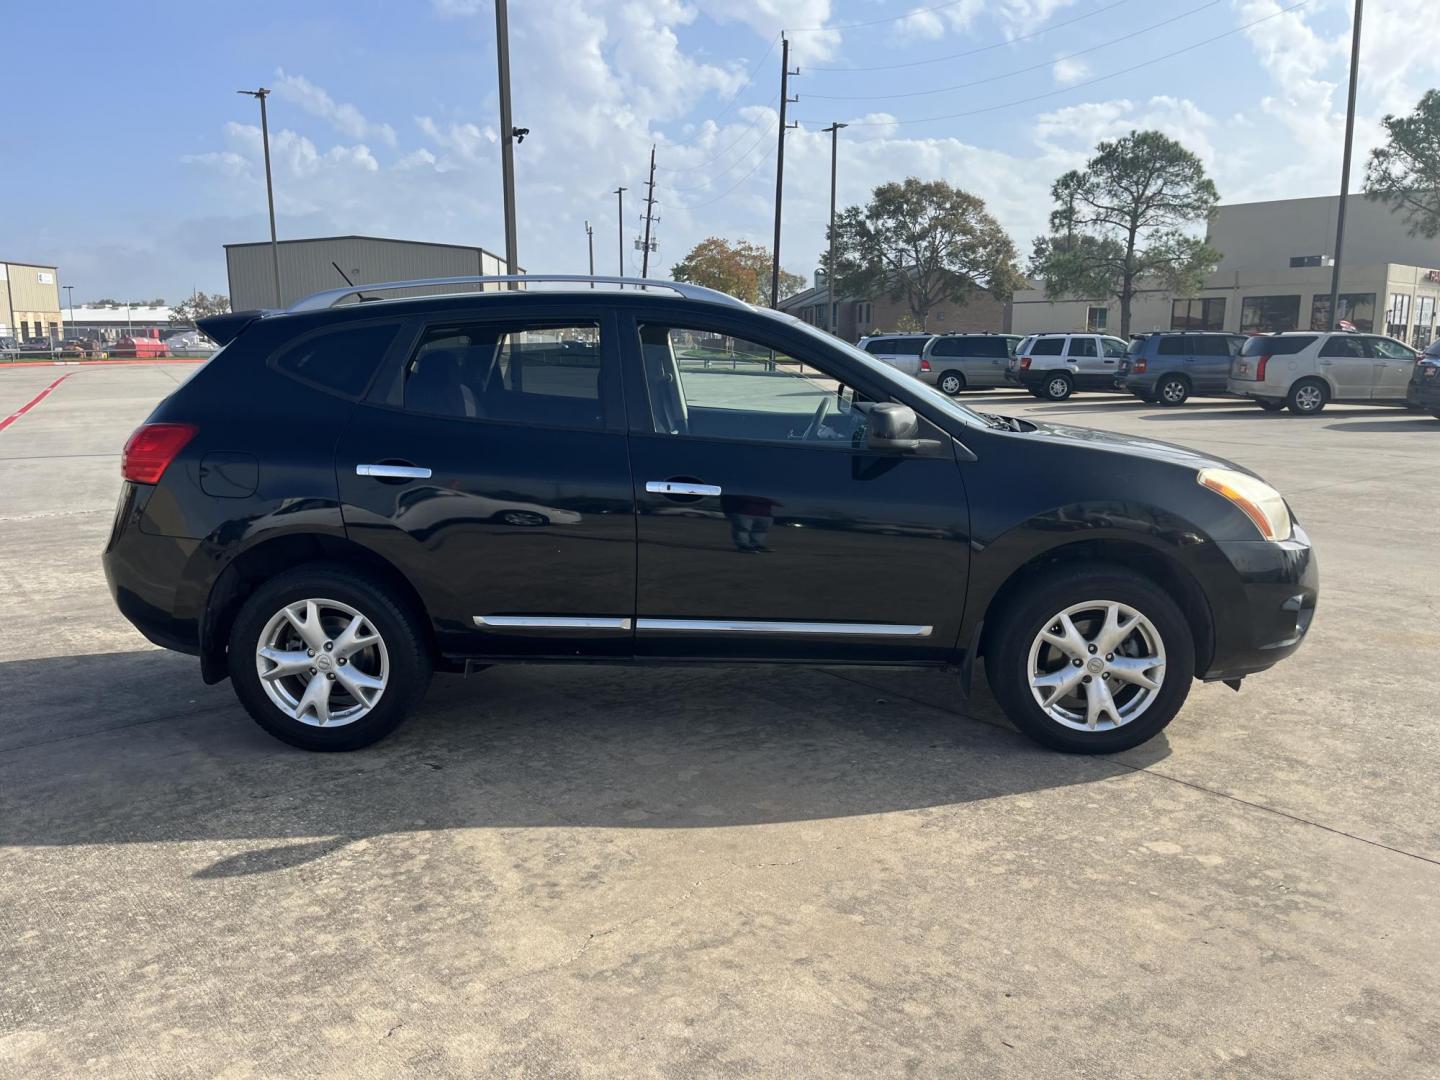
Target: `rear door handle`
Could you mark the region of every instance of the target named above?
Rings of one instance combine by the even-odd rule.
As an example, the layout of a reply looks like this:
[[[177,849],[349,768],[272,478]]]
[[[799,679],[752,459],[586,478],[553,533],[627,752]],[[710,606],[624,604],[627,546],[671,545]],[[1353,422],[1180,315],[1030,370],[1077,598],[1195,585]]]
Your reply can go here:
[[[645,484],[646,493],[670,495],[711,496],[718,496],[722,494],[722,488],[718,485],[673,481],[650,481]]]
[[[355,473],[359,476],[399,479],[427,479],[432,477],[432,469],[408,465],[388,464],[357,464]]]

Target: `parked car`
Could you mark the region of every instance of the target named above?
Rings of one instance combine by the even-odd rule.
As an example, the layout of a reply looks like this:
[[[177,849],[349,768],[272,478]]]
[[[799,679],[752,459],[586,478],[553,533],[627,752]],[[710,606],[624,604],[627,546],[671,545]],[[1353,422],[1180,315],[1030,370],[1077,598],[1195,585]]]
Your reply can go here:
[[[1113,752],[1150,739],[1179,711],[1195,678],[1238,682],[1294,653],[1311,625],[1319,582],[1311,545],[1280,495],[1252,473],[1205,454],[1154,441],[976,412],[802,321],[689,284],[529,275],[526,289],[344,303],[356,289],[317,294],[282,311],[229,314],[201,321],[222,350],[160,404],[124,447],[119,505],[102,561],[117,607],[155,644],[197,655],[205,682],[227,678],[258,724],[282,740],[314,750],[353,750],[389,734],[421,699],[433,670],[457,672],[500,662],[803,662],[957,667],[964,686],[978,657],[993,692],[1020,730],[1065,752]],[[775,369],[681,367],[674,348],[702,332],[781,358]],[[453,287],[449,280],[382,286],[387,290]]]
[[[24,340],[19,347],[20,354],[31,358],[53,356],[54,346],[50,339],[45,337],[32,337]]]
[[[20,348],[19,342],[14,337],[6,336],[0,336],[0,357],[13,358],[18,355]]]
[[[897,333],[862,337],[857,346],[876,358],[909,375],[918,377],[921,373],[921,358],[926,346],[936,336],[928,333]]]
[[[98,356],[100,352],[99,343],[92,338],[70,337],[62,340],[56,348],[57,356],[64,358],[88,358]]]
[[[1407,389],[1406,403],[1412,407],[1430,412],[1432,416],[1440,420],[1440,343],[1435,343],[1428,347],[1415,365]]]
[[[108,348],[108,356],[113,359],[165,358],[170,356],[170,351],[166,343],[157,338],[142,336],[127,336],[121,337]]]
[[[1035,396],[1055,401],[1064,400],[1077,390],[1116,391],[1115,381],[1120,361],[1128,355],[1128,345],[1121,339],[1098,334],[1084,333],[1042,333],[1028,336],[1019,343],[1006,369],[1007,381],[1023,386]]]
[[[1232,364],[1228,386],[1230,393],[1251,399],[1270,412],[1288,407],[1292,413],[1309,416],[1320,412],[1329,401],[1405,405],[1417,352],[1393,338],[1349,332],[1291,332],[1250,337]]]
[[[1182,405],[1192,394],[1214,395],[1227,393],[1231,362],[1247,340],[1243,335],[1214,332],[1168,332],[1158,331],[1137,336],[1130,344],[1127,357],[1120,362],[1116,385],[1139,398],[1166,406]]]
[[[953,397],[968,389],[991,388],[1006,385],[1005,372],[1009,361],[1022,338],[1018,335],[991,333],[960,333],[934,336],[925,346],[921,356],[919,378]]]

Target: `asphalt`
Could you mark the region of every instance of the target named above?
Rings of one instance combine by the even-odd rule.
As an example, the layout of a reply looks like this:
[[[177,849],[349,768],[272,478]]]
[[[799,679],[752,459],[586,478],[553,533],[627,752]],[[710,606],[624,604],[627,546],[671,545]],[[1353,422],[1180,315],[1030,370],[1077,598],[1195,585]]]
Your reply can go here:
[[[188,367],[0,369],[0,418],[68,371],[75,374],[0,436],[0,1077],[517,1076],[1411,1077],[1440,1076],[1440,709],[1440,578],[1433,570],[1440,487],[1440,421],[1395,410],[1337,406],[1306,420],[1217,399],[1170,411],[1091,394],[1054,405],[1011,394],[966,397],[971,404],[1192,444],[1255,468],[1286,493],[1319,549],[1323,599],[1311,639],[1295,658],[1243,687],[1199,686],[1164,737],[1108,760],[1067,757],[1040,750],[1008,729],[981,687],[967,708],[944,673],[732,668],[517,667],[439,680],[420,713],[386,743],[354,755],[305,755],[264,736],[233,700],[228,685],[202,686],[194,660],[153,649],[113,610],[98,564],[118,487],[118,447]]]

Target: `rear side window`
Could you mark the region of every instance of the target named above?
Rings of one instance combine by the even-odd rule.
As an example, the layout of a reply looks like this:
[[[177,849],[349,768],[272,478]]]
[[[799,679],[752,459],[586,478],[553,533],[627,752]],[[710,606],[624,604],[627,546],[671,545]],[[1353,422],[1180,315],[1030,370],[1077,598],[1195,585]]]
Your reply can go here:
[[[1312,335],[1276,336],[1259,335],[1248,339],[1240,355],[1249,356],[1271,355],[1275,356],[1296,354],[1313,344],[1317,338]]]
[[[601,343],[598,323],[489,323],[439,325],[429,328],[405,369],[404,406],[409,411],[462,419],[499,421],[598,429],[605,424],[601,384]]]
[[[1098,355],[1095,340],[1088,337],[1080,337],[1070,340],[1069,356],[1088,357],[1094,357]]]
[[[956,338],[942,338],[936,341],[931,351],[933,356],[950,357],[1007,357],[1009,353],[1004,339],[985,337],[960,337]]]
[[[1180,337],[1164,337],[1159,340],[1157,351],[1158,355],[1185,355],[1189,353],[1187,339]]]
[[[314,386],[352,398],[358,398],[364,393],[379,363],[394,340],[399,328],[399,323],[381,323],[345,327],[309,336],[279,354],[272,363],[275,368],[285,374]]]
[[[1060,337],[1052,338],[1037,338],[1033,343],[1029,351],[1031,355],[1049,355],[1058,356],[1062,354],[1065,339]]]
[[[867,345],[867,351],[874,353],[880,353],[894,355],[919,355],[927,342],[927,338],[921,337],[901,338],[882,339]]]
[[[1189,339],[1192,354],[1200,356],[1230,357],[1233,352],[1230,338],[1219,335],[1199,335]]]

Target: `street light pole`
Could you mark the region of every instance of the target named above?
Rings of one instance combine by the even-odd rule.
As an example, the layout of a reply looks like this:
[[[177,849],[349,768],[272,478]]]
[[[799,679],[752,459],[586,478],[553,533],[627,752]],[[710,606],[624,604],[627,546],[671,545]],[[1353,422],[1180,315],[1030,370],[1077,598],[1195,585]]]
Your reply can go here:
[[[241,90],[236,93],[257,98],[260,105],[263,153],[265,169],[275,295],[276,308],[283,306],[280,279],[277,236],[270,148],[268,133],[268,120],[266,100],[271,90],[262,87],[254,91]]]
[[[514,187],[514,146],[515,130],[512,124],[508,35],[508,13],[507,0],[495,0],[501,143],[503,197],[507,274],[513,275],[517,273],[518,260]],[[511,282],[509,288],[516,289],[516,283]]]
[[[834,285],[835,275],[835,234],[838,131],[850,125],[833,121],[830,127],[821,130],[830,132],[832,137],[831,172],[828,243],[826,275],[827,292],[829,303],[828,329],[838,336],[838,304]]]
[[[771,308],[779,309],[780,252],[782,215],[785,137],[787,129],[787,106],[793,100],[788,95],[788,78],[792,73],[789,68],[789,42],[782,33],[782,62],[780,92],[775,201],[774,210],[774,236],[772,252],[771,293]]]
[[[617,188],[614,192],[617,196],[618,203],[617,216],[618,258],[618,276],[625,277],[625,262],[623,216],[623,193],[628,189],[622,186]]]
[[[593,228],[587,219],[585,222],[585,230],[587,238],[589,269],[589,274],[593,278],[595,274]],[[592,281],[589,286],[594,289],[594,282]]]
[[[1332,277],[1329,304],[1329,330],[1335,331],[1338,321],[1339,294],[1347,200],[1348,198],[1359,65],[1363,0],[1355,0],[1354,8],[1351,58],[1340,195],[1337,217],[1337,227],[1332,266]]]
[[[73,285],[67,285],[63,287],[67,294],[68,305],[70,313],[70,335],[73,337],[78,337],[75,327],[75,319],[73,299]]]

